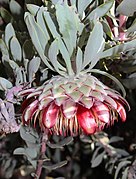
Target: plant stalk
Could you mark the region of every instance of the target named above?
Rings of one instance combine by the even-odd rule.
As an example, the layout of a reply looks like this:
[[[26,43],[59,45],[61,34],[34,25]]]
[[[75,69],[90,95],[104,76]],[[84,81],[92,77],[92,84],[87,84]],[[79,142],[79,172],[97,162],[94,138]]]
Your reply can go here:
[[[46,129],[42,134],[41,143],[40,156],[38,161],[36,170],[35,177],[34,179],[39,179],[41,175],[42,171],[43,164],[44,160],[43,160],[45,156],[46,149],[46,145],[48,140],[48,132]]]

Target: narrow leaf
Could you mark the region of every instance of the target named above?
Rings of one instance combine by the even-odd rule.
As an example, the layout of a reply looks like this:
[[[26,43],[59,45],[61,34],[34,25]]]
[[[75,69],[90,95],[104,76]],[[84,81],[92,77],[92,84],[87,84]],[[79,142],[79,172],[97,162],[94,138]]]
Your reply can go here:
[[[83,54],[81,49],[80,48],[79,46],[78,48],[76,58],[76,71],[77,75],[81,70],[82,68],[83,58]]]
[[[61,53],[66,65],[68,72],[69,75],[73,75],[73,69],[72,69],[70,57],[67,49],[65,45],[61,39],[59,37],[58,41],[58,45],[60,52]]]
[[[101,52],[103,49],[104,45],[103,30],[102,24],[99,22],[97,22],[94,27],[92,33],[90,35],[85,49],[84,58],[82,69],[84,69],[89,63],[93,63],[91,65],[91,68],[93,68],[99,59],[99,56]]]
[[[0,77],[0,90],[6,90],[12,88],[12,83],[6,79],[2,77]]]
[[[0,41],[0,50],[2,53],[2,55],[9,56],[9,53],[7,47],[5,43],[1,38]]]
[[[43,7],[41,7],[37,14],[37,22],[43,31],[44,35],[46,39],[47,42],[50,38],[49,34],[48,33],[47,28],[45,24],[44,17],[43,19],[43,14],[45,10],[45,8]]]
[[[92,20],[97,19],[105,15],[111,8],[113,6],[114,0],[109,0],[111,1],[108,1],[103,4],[99,6],[91,12],[89,16],[88,15],[89,20]]]
[[[15,155],[24,155],[25,151],[25,149],[21,147],[20,148],[16,148],[13,153]]]
[[[126,32],[131,33],[136,31],[136,19],[135,19],[131,26],[126,30],[128,31]]]
[[[31,14],[35,16],[40,8],[40,7],[34,4],[27,4],[27,6],[26,4],[27,8]]]
[[[13,17],[11,15],[5,8],[1,7],[0,10],[1,17],[3,18],[6,23],[9,23],[13,21]]]
[[[128,50],[132,49],[136,47],[136,39],[135,39],[133,40],[132,40],[123,44],[116,45],[116,46],[102,52],[100,58],[104,58],[113,56],[117,55],[122,52]]]
[[[119,12],[121,14],[128,16],[133,16],[134,12],[136,12],[136,1],[134,0],[129,1],[131,0],[123,0],[119,5],[117,8],[117,12]]]
[[[118,179],[118,175],[121,169],[122,168],[131,163],[130,161],[123,161],[119,163],[115,173],[114,179]]]
[[[41,62],[41,59],[38,57],[34,57],[30,62],[28,67],[29,79],[30,83],[35,76],[35,74],[38,70]]]
[[[11,53],[13,57],[14,60],[16,61],[20,61],[21,63],[22,57],[22,51],[21,46],[19,42],[16,37],[12,37],[12,38],[10,42],[10,47]]]
[[[91,160],[92,165],[90,166],[93,168],[97,167],[102,161],[105,154],[105,151],[103,152],[96,157],[92,162]]]
[[[48,54],[49,58],[51,62],[54,67],[55,70],[60,74],[64,73],[62,72],[67,70],[58,62],[57,58],[58,52],[59,54],[58,43],[56,39],[55,39],[50,46]],[[60,71],[61,68],[62,71]]]
[[[49,13],[49,12],[44,11],[43,16],[45,20],[48,25],[48,27],[51,33],[54,38],[59,38],[60,36],[56,29],[56,27]]]
[[[79,0],[78,3],[78,12],[81,18],[83,17],[83,14],[88,5],[94,0],[79,1],[81,0]]]
[[[54,170],[59,168],[62,167],[68,163],[69,162],[65,160],[65,161],[60,162],[56,164],[50,165],[43,164],[43,168],[50,170]]]
[[[129,167],[125,167],[127,168],[123,171],[123,174],[122,179],[128,179],[128,175]]]
[[[67,5],[66,0],[65,3],[63,5],[59,3],[57,3],[55,7],[56,7],[56,15],[59,26],[59,29],[62,35],[62,37],[64,41],[69,52],[70,57],[71,56],[75,47],[76,47],[77,32],[79,28],[80,22],[79,18],[76,12],[75,6],[71,6],[71,7]]]
[[[25,21],[27,25],[29,33],[31,37],[33,43],[41,58],[47,67],[49,67],[52,71],[53,69],[51,65],[50,65],[48,61],[46,55],[45,57],[44,52],[42,48],[41,43],[39,40],[39,38],[34,25],[32,22],[32,18],[30,14],[28,13],[26,13],[25,16]]]
[[[123,94],[123,98],[124,97],[126,96],[126,92],[125,89],[118,79],[106,72],[98,70],[99,69],[91,69],[91,71],[89,72],[101,74],[106,76],[113,80],[120,88]]]
[[[119,141],[123,141],[123,138],[118,136],[112,136],[114,137],[110,138],[109,143],[114,143]]]
[[[12,14],[18,16],[16,17],[21,16],[23,17],[23,9],[17,1],[13,0],[11,0],[9,4],[9,7]]]
[[[11,23],[10,23],[6,26],[5,31],[5,42],[8,48],[9,48],[9,42],[12,37],[15,36],[15,32],[13,27]]]
[[[72,137],[68,137],[66,138],[60,142],[56,144],[50,143],[48,140],[48,143],[47,143],[50,148],[61,148],[66,145],[69,145],[73,140],[73,138]]]

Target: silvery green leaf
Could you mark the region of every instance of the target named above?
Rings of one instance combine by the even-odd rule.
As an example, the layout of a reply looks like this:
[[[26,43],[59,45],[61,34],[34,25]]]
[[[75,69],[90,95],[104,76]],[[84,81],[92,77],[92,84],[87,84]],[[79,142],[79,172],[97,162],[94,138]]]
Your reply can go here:
[[[124,87],[117,78],[116,78],[110,74],[106,72],[102,71],[98,69],[91,69],[90,72],[95,73],[101,74],[106,76],[111,79],[118,85],[121,90],[123,94],[123,98],[124,97],[126,96],[126,92]]]
[[[13,153],[15,155],[24,155],[25,151],[25,148],[19,147],[20,148],[16,148]]]
[[[17,61],[21,62],[22,58],[22,51],[21,46],[19,42],[16,37],[12,37],[10,43],[10,50],[14,60]]]
[[[41,61],[41,59],[39,57],[35,57],[29,62],[28,71],[29,77],[29,81],[33,81],[31,80],[35,77],[35,73],[38,71]]]
[[[61,53],[66,65],[67,69],[69,75],[73,75],[73,70],[71,64],[71,60],[67,49],[64,43],[61,39],[60,37],[58,40],[58,46],[60,53]]]
[[[13,27],[11,23],[10,23],[6,26],[5,31],[5,42],[8,48],[9,48],[9,42],[14,35],[15,37],[15,32]]]
[[[116,46],[106,50],[102,52],[100,58],[104,58],[113,56],[117,55],[122,52],[125,51],[127,51],[131,49],[136,48],[136,39],[132,40],[128,42],[122,44],[116,45]]]
[[[88,17],[89,20],[92,20],[97,19],[105,15],[111,8],[113,6],[114,0],[111,0],[107,1],[103,4],[99,6],[91,12],[89,16]]]
[[[30,133],[30,129],[27,127],[21,126],[20,130],[20,134],[21,138],[25,141],[27,141],[31,143],[36,143],[37,137]]]
[[[96,156],[96,158],[93,158],[95,159],[91,161],[91,167],[94,168],[98,166],[98,164],[99,166],[102,161],[105,154],[105,151],[101,153]]]
[[[123,0],[119,5],[117,8],[117,12],[119,12],[119,13],[127,16],[131,16],[135,13],[133,12],[136,12],[136,1],[134,0],[129,1],[131,0]]]
[[[88,5],[94,0],[90,0],[82,1],[78,0],[78,8],[77,6],[78,12],[81,18],[83,17],[83,14]]]
[[[96,23],[91,33],[90,34],[86,47],[85,46],[84,59],[82,69],[84,69],[87,65],[91,63],[91,68],[93,68],[97,62],[98,62],[99,58],[100,55],[103,50],[104,46],[103,30],[102,24],[100,22],[96,22]]]
[[[54,170],[59,168],[62,167],[68,163],[68,161],[64,160],[66,161],[62,161],[56,164],[52,164],[48,165],[47,164],[43,164],[43,168],[47,169],[48,170]]]
[[[46,22],[51,33],[54,38],[60,38],[60,37],[59,33],[58,33],[55,25],[49,13],[50,12],[44,11],[43,15]]]
[[[4,90],[4,91],[11,88],[12,87],[12,83],[6,79],[2,77],[0,77],[0,90]]]
[[[18,64],[12,60],[9,59],[8,62],[10,66],[13,70],[15,70],[19,68]]]
[[[9,53],[7,47],[5,43],[1,38],[0,40],[0,51],[2,52],[2,56],[3,55],[9,56]]]
[[[126,167],[124,171],[123,172],[122,179],[128,179],[128,175],[129,167]]]
[[[20,68],[16,68],[15,72],[14,72],[16,76],[16,84],[15,82],[16,86],[26,82],[27,80],[26,79],[26,75],[23,69],[24,68],[18,67]]]
[[[27,8],[31,14],[35,16],[40,8],[40,7],[34,4],[27,4],[27,6],[26,4]]]
[[[57,58],[58,52],[59,54],[58,43],[56,39],[55,39],[50,46],[48,54],[48,56],[51,62],[54,67],[54,68],[59,74],[63,71],[60,71],[60,69],[66,71],[66,69],[58,62]]]
[[[114,137],[110,138],[109,143],[114,143],[119,141],[123,141],[123,138],[118,136],[112,136]]]
[[[23,155],[27,156],[27,158],[34,168],[36,168],[36,165],[37,161],[33,160],[31,160],[37,156],[37,151],[36,153],[35,149],[26,148],[26,149],[21,147],[16,149],[15,149],[13,153],[15,155]]]
[[[21,16],[23,17],[23,9],[17,1],[13,0],[11,0],[9,3],[9,7],[12,14],[16,16],[16,17]]]
[[[45,24],[45,22],[43,16],[43,12],[45,11],[45,7],[41,7],[38,12],[37,15],[36,19],[37,17],[37,22],[43,31],[44,35],[46,39],[46,41],[47,41],[51,38],[50,37],[48,33],[47,28]],[[47,43],[48,42],[46,42],[46,43]]]
[[[62,37],[65,43],[70,55],[71,56],[76,46],[77,32],[79,28],[80,21],[77,12],[76,14],[76,10],[75,6],[71,6],[71,7],[67,5],[66,0],[65,3],[63,5],[58,3],[57,3],[55,7],[56,7],[56,15],[59,26],[59,29],[62,35]]]
[[[41,43],[38,36],[35,25],[37,24],[35,23],[33,17],[29,14],[31,13],[26,13],[25,16],[25,21],[28,28],[29,33],[33,43],[35,47],[39,54],[39,55],[47,67],[48,67],[52,70],[54,70],[50,64],[49,63],[46,56],[44,54],[44,50],[42,48]]]
[[[37,34],[40,44],[44,53],[45,49],[45,47],[47,43],[48,40],[44,33],[44,29],[42,29],[42,27],[37,23],[36,22],[34,18],[35,17],[29,14],[29,19],[31,26],[32,24]]]
[[[9,23],[13,21],[13,17],[11,15],[5,8],[1,7],[0,12],[2,18],[3,18],[6,23]]]
[[[81,51],[80,47],[78,47],[76,58],[76,71],[77,75],[82,69],[83,57],[82,49]]]
[[[114,179],[118,179],[118,175],[121,169],[132,162],[128,161],[123,161],[119,163],[117,168],[115,172]]]
[[[26,148],[25,151],[26,155],[30,157],[31,159],[35,159],[37,157],[37,153],[36,148]]]
[[[124,157],[126,157],[130,155],[127,151],[124,150],[119,148],[115,148],[115,150],[117,153],[118,154]]]
[[[58,143],[54,144],[48,141],[48,143],[47,143],[50,148],[61,148],[65,146],[65,145],[69,145],[73,140],[73,138],[71,137],[67,137],[65,138],[60,142],[56,142]]]
[[[70,0],[71,5],[76,5],[76,0]]]
[[[131,26],[126,30],[128,31],[126,32],[131,33],[136,31],[136,19],[135,19]]]

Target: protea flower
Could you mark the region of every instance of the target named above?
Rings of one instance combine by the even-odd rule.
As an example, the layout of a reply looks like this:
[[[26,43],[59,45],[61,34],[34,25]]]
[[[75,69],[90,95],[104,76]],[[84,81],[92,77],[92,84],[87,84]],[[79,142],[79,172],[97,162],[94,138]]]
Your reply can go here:
[[[22,117],[23,123],[27,125],[31,122],[35,127],[38,121],[42,130],[49,129],[50,134],[65,135],[77,135],[82,133],[93,134],[98,131],[103,130],[104,127],[113,124],[119,117],[123,121],[127,120],[124,105],[128,105],[124,98],[117,92],[106,86],[91,74],[92,69],[96,64],[100,58],[104,57],[105,52],[103,52],[105,44],[103,29],[102,25],[99,21],[91,22],[94,26],[90,33],[82,20],[84,8],[78,8],[78,13],[75,5],[70,6],[66,2],[62,3],[57,3],[52,6],[53,10],[55,10],[55,14],[51,16],[47,9],[43,7],[37,7],[37,11],[33,11],[33,5],[27,5],[30,13],[26,12],[25,20],[33,43],[39,55],[48,68],[60,74],[53,77],[41,86],[24,90],[18,94],[26,98],[22,105],[23,109],[23,113]],[[47,48],[45,53],[45,47]]]
[[[38,119],[40,126],[42,130],[49,129],[50,133],[54,133],[58,135],[75,135],[79,134],[83,132],[87,134],[92,134],[103,129],[105,125],[107,126],[113,124],[119,115],[122,121],[126,121],[126,113],[123,105],[128,103],[121,97],[119,93],[109,88],[102,83],[96,78],[89,74],[85,75],[81,75],[77,77],[65,78],[66,77],[56,76],[54,77],[43,85],[41,87],[28,89],[21,92],[20,91],[20,95],[27,95],[27,99],[24,101],[23,106],[25,109],[23,113],[23,123],[28,125],[31,121],[35,125]]]

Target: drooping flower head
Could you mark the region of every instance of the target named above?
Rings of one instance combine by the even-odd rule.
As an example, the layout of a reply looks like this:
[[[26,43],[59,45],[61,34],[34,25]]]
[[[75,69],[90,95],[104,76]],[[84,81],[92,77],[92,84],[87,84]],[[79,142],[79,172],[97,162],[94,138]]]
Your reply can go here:
[[[53,4],[52,9],[53,14],[49,12],[48,8],[40,7],[33,7],[33,5],[28,5],[28,9],[30,12],[25,13],[25,19],[27,27],[33,43],[40,57],[47,67],[53,71],[57,72],[59,75],[53,77],[41,86],[21,91],[18,95],[25,97],[25,99],[22,105],[23,113],[22,118],[23,124],[27,125],[31,123],[36,126],[38,121],[42,131],[43,130],[48,129],[50,134],[65,135],[77,135],[82,133],[89,134],[93,134],[98,131],[103,130],[104,127],[112,124],[119,118],[123,121],[127,120],[124,105],[128,106],[128,105],[124,98],[117,92],[101,83],[96,77],[92,76],[91,72],[95,72],[92,69],[101,58],[112,55],[110,51],[103,51],[105,47],[105,42],[103,28],[102,24],[100,23],[98,19],[90,22],[90,26],[83,21],[85,8],[81,7],[83,4],[78,3],[78,9],[73,3],[70,7],[65,0],[62,4],[59,0],[57,3]],[[100,71],[96,70],[98,73],[104,73]],[[119,83],[118,80],[114,80]]]
[[[23,123],[26,124],[32,123],[35,127],[37,121],[38,121],[42,130],[49,129],[51,134],[64,135],[77,135],[82,133],[91,134],[101,130],[106,126],[113,124],[115,120],[119,117],[122,121],[126,121],[126,114],[125,110],[123,106],[128,103],[123,99],[119,93],[109,88],[102,83],[96,78],[90,74],[86,74],[78,77],[68,78],[63,77],[59,76],[54,77],[43,85],[41,87],[28,89],[21,92],[20,91],[20,95],[27,97],[22,106],[25,109],[23,113]]]

